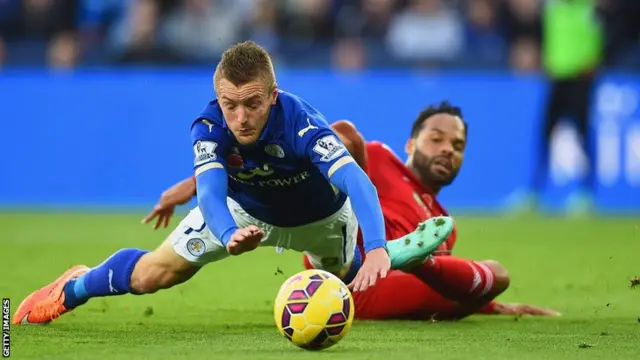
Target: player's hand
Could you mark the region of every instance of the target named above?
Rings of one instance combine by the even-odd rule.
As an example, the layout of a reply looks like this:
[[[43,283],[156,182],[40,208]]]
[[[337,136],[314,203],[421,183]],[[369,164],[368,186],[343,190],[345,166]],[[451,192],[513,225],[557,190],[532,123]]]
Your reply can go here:
[[[264,236],[264,231],[254,225],[247,226],[249,227],[236,230],[232,236],[226,247],[229,254],[234,255],[239,255],[245,252],[255,250],[259,246],[261,241]]]
[[[385,278],[390,270],[391,264],[388,254],[385,248],[377,248],[368,252],[366,255],[365,261],[352,282],[348,286],[353,292],[364,291],[369,287],[374,286],[378,278]]]
[[[153,229],[157,229],[162,226],[166,229],[177,205],[182,205],[188,202],[196,193],[196,184],[193,178],[188,178],[174,185],[162,193],[159,202],[155,205],[153,209],[142,221],[143,224],[148,223],[157,217],[157,219]]]
[[[536,306],[516,303],[506,304],[499,303],[495,305],[494,310],[497,314],[504,315],[516,315],[520,316],[522,315],[545,316],[560,316],[561,314],[553,310],[541,308]]]

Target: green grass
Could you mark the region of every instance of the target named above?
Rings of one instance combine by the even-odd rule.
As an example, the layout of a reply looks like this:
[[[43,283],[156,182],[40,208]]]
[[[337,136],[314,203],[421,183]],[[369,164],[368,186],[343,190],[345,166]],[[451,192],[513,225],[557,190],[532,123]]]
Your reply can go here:
[[[629,289],[629,279],[640,274],[640,220],[589,219],[499,218],[460,217],[458,221],[459,237],[456,254],[470,258],[499,260],[510,272],[513,286],[500,298],[504,301],[527,302],[552,308],[564,313],[561,318],[526,318],[476,316],[454,323],[402,322],[356,322],[351,333],[339,344],[323,352],[308,352],[295,348],[277,333],[273,321],[271,304],[279,285],[289,275],[302,269],[300,255],[289,252],[278,254],[268,248],[210,265],[188,283],[154,295],[113,297],[94,300],[48,326],[11,327],[12,357],[18,359],[87,359],[91,358],[152,359],[281,359],[285,357],[337,359],[564,359],[639,359],[640,352],[640,289]],[[138,223],[141,216],[108,214],[18,214],[0,213],[0,296],[12,298],[12,312],[25,295],[53,279],[69,266],[81,263],[93,266],[121,247],[155,248],[170,230],[155,231]],[[592,347],[581,348],[582,342]]]

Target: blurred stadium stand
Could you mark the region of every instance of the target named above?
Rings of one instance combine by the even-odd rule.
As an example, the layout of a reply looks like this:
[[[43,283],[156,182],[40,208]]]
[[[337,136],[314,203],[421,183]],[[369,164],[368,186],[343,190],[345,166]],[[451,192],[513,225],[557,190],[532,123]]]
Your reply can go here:
[[[564,208],[579,201],[585,162],[595,168],[590,191],[599,210],[640,213],[640,59],[640,0],[289,0],[0,0],[0,152],[11,155],[2,160],[2,171],[14,175],[0,178],[0,207],[85,204],[113,206],[151,204],[165,187],[191,173],[187,124],[213,94],[209,78],[220,53],[230,44],[252,38],[273,53],[281,86],[308,99],[325,113],[330,122],[344,117],[354,121],[368,138],[387,141],[399,155],[416,112],[427,104],[447,98],[462,106],[471,125],[469,149],[459,180],[441,196],[449,207],[504,211],[527,202],[542,177],[547,208]],[[558,121],[554,138],[549,140],[552,155],[549,164],[539,162],[546,109],[549,102],[549,84],[565,81],[548,65],[559,59],[565,66],[567,50],[552,62],[544,46],[553,42],[562,49],[567,37],[546,38],[570,22],[554,23],[545,6],[563,4],[586,4],[588,20],[577,16],[569,27],[578,45],[587,42],[574,25],[602,24],[602,49],[587,68],[575,68],[569,79],[596,78],[589,113],[589,145],[598,145],[590,163],[580,151],[575,134]],[[45,155],[48,161],[37,167],[26,166]],[[49,174],[46,183],[35,181],[43,172]],[[537,162],[551,171],[540,176]],[[370,105],[388,103],[384,108]],[[85,133],[97,134],[87,140]]]
[[[212,64],[226,46],[244,39],[255,39],[275,54],[278,64],[291,67],[332,67],[344,69],[412,67],[497,69],[508,68],[524,71],[537,70],[541,38],[542,0],[156,0],[0,0],[0,62],[6,66],[45,65],[58,67],[120,65],[134,63],[172,65]],[[637,32],[640,4],[634,0],[599,0],[599,14],[607,26],[609,37],[608,66],[620,68],[638,68],[640,64],[640,45]]]

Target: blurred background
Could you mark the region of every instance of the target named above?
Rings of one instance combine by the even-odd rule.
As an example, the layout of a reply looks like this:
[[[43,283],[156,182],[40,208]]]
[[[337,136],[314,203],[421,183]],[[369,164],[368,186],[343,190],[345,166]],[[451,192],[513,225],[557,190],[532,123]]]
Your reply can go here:
[[[210,78],[222,50],[236,42],[251,39],[266,47],[273,55],[280,87],[306,98],[325,114],[329,122],[344,118],[354,121],[368,139],[387,142],[401,158],[410,127],[418,112],[431,103],[447,100],[462,107],[470,127],[467,154],[458,180],[441,195],[443,203],[454,211],[491,212],[541,211],[564,214],[607,213],[640,213],[640,0],[128,0],[0,0],[0,208],[138,208],[152,205],[167,186],[191,174],[192,157],[188,126],[214,95]]]

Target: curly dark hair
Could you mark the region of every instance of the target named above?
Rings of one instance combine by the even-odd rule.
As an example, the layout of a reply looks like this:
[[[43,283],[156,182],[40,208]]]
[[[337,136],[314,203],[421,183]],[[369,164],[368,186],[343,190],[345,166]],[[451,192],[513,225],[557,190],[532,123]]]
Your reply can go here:
[[[411,129],[411,137],[413,138],[417,137],[425,122],[429,118],[435,115],[440,114],[447,114],[459,117],[463,122],[464,127],[465,137],[467,136],[468,128],[468,124],[464,121],[461,108],[453,105],[447,101],[443,101],[436,105],[430,105],[426,108],[420,112],[418,116],[414,122]]]

